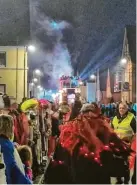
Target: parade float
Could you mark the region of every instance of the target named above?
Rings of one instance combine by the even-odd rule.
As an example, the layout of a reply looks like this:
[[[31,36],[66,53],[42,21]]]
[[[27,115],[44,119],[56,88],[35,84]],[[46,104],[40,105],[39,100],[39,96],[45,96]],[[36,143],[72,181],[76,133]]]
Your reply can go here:
[[[59,103],[66,102],[69,104],[71,104],[75,102],[73,101],[80,99],[80,85],[81,81],[79,77],[75,76],[62,76],[59,80],[59,94],[58,92]]]

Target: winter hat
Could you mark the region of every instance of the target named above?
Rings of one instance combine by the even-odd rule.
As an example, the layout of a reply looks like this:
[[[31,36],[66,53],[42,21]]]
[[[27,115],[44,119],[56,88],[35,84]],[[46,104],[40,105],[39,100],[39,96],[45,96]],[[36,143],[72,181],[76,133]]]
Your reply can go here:
[[[59,111],[65,114],[69,112],[70,110],[69,105],[67,104],[61,104],[59,108]]]
[[[95,106],[92,104],[87,103],[83,105],[80,112],[84,112],[93,111],[95,110]]]

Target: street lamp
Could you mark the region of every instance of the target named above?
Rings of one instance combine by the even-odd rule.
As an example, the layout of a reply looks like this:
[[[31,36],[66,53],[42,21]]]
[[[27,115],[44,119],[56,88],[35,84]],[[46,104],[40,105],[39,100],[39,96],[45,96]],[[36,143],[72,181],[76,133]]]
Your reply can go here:
[[[95,80],[95,75],[93,74],[90,76],[91,80]]]
[[[41,89],[41,86],[39,85],[36,87],[39,89]]]
[[[83,85],[83,82],[81,81],[80,80],[79,85]]]
[[[23,93],[25,98],[26,94],[26,74],[27,76],[26,71],[27,70],[26,67],[27,67],[26,64],[27,64],[26,61],[26,57],[27,51],[34,52],[35,52],[36,49],[34,45],[30,45],[28,46],[24,46],[24,93]],[[16,81],[16,83],[17,83],[17,82]],[[16,93],[17,95],[17,92]]]
[[[35,52],[36,49],[34,45],[30,45],[29,44],[28,49],[30,52]]]
[[[34,82],[38,82],[38,79],[36,78],[33,79]]]
[[[42,88],[39,84],[37,87],[41,92],[43,90],[43,86]]]
[[[29,85],[34,86],[34,83],[33,82]]]
[[[122,58],[120,62],[122,63],[120,64],[126,64],[127,63],[127,59],[126,58]]]
[[[38,69],[36,69],[35,72],[37,75],[40,75],[41,73],[42,72]]]
[[[43,87],[38,88],[40,89],[41,92],[43,89]]]

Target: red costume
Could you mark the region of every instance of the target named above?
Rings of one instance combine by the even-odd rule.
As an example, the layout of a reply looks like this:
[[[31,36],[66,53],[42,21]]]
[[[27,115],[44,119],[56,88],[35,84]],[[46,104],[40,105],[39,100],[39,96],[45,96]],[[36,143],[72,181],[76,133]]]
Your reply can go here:
[[[20,115],[20,119],[21,129],[20,128],[21,134],[20,132],[21,136],[21,140],[20,143],[21,145],[25,145],[28,144],[29,134],[30,134],[29,129],[29,124],[27,116],[26,117],[25,113],[21,113]]]
[[[62,183],[67,184],[73,183],[80,184],[110,184],[110,177],[115,177],[119,176],[121,177],[125,177],[128,169],[128,165],[127,161],[130,150],[116,135],[110,127],[108,123],[107,123],[99,116],[95,114],[91,113],[90,116],[86,114],[80,115],[75,119],[66,123],[60,127],[61,129],[61,133],[59,139],[59,143],[55,152],[54,159],[49,166],[46,178],[45,176],[46,183],[51,184],[57,183],[60,184]]]

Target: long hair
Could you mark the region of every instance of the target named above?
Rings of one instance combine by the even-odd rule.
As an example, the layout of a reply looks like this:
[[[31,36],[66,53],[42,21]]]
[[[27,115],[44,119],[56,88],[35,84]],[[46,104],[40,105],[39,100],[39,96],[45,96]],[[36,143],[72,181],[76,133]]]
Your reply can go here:
[[[14,124],[13,118],[9,115],[3,114],[1,115],[0,116],[0,135],[6,136],[8,139],[12,139],[14,134],[13,128]]]
[[[79,114],[82,107],[82,105],[80,101],[75,101],[74,105],[73,105],[70,117],[70,120],[72,120],[76,118]]]

